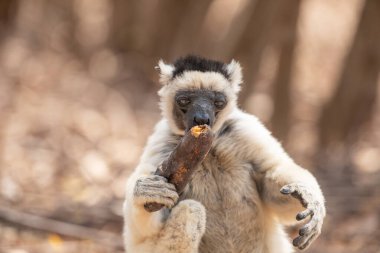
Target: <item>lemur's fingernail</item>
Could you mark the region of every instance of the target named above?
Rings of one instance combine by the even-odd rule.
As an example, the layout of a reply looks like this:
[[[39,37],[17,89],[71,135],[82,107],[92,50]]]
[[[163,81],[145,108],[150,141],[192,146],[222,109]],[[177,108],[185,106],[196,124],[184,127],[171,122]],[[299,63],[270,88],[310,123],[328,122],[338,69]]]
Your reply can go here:
[[[288,194],[292,192],[291,191],[290,188],[285,187],[281,189],[280,192],[284,194]]]

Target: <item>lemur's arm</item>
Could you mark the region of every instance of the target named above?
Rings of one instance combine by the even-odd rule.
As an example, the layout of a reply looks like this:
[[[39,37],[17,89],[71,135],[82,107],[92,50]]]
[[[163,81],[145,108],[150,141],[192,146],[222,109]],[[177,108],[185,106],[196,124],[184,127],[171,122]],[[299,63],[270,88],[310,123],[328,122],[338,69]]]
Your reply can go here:
[[[311,216],[310,221],[299,230],[300,236],[293,241],[293,244],[301,249],[305,248],[319,235],[325,214],[324,198],[321,190],[315,178],[311,173],[297,165],[287,154],[283,149],[279,143],[261,123],[253,116],[240,113],[239,115],[241,123],[237,125],[237,131],[243,134],[250,133],[243,137],[247,146],[244,150],[246,158],[251,162],[256,165],[255,178],[261,190],[260,194],[264,203],[279,219],[283,224],[294,224],[297,220],[301,220]]]
[[[168,207],[173,206],[178,201],[178,196],[173,185],[168,183],[165,178],[158,176],[154,176],[153,174],[162,161],[168,157],[171,151],[167,148],[170,147],[170,142],[174,141],[165,121],[161,121],[156,125],[154,133],[150,137],[142,155],[139,163],[132,175],[128,179],[126,187],[126,193],[124,205],[124,216],[125,224],[124,237],[132,244],[136,244],[143,241],[148,237],[154,236],[161,230],[163,223],[163,217],[165,209],[155,212],[147,212],[144,208],[144,204],[148,202],[154,202],[162,204]]]

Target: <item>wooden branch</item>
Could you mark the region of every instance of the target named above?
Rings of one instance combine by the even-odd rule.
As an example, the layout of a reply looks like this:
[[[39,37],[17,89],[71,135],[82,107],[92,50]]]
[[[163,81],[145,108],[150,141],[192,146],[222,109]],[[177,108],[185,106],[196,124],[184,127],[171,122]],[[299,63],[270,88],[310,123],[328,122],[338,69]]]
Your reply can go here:
[[[22,212],[8,207],[0,206],[0,219],[16,224],[39,230],[45,231],[62,235],[81,239],[90,240],[100,244],[103,244],[111,247],[115,249],[123,249],[122,237],[118,235],[111,232],[108,232],[86,227],[74,224],[67,223],[43,217]]]
[[[155,174],[167,178],[169,182],[173,184],[180,195],[189,181],[194,170],[205,158],[211,148],[213,137],[213,133],[208,125],[202,125],[200,126],[195,126],[188,131],[181,140],[180,142],[170,155],[157,170]],[[163,206],[163,205],[156,203],[148,203],[143,206],[147,211],[152,212],[160,210]]]

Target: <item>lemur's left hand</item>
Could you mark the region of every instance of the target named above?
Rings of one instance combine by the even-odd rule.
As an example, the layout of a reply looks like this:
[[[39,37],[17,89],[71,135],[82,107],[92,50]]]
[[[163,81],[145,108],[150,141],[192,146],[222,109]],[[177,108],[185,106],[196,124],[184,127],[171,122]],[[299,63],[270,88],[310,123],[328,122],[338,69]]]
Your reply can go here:
[[[321,200],[317,199],[313,194],[313,191],[305,185],[297,183],[294,183],[283,186],[280,191],[282,194],[289,195],[289,194],[295,198],[297,198],[306,209],[303,211],[297,214],[296,219],[298,220],[302,220],[309,216],[312,218],[299,230],[299,236],[293,240],[293,245],[298,248],[302,250],[307,248],[318,236],[321,232],[324,217],[326,213],[323,199]]]

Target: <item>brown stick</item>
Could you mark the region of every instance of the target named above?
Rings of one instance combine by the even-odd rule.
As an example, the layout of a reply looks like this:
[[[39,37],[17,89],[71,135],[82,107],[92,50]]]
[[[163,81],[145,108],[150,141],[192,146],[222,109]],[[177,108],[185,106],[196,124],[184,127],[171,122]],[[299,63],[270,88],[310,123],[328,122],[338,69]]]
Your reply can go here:
[[[123,245],[121,237],[113,233],[90,228],[51,219],[22,212],[8,207],[0,206],[0,218],[9,222],[32,228],[34,229],[46,231],[66,236],[89,240],[102,244],[107,245],[116,249],[122,249]]]
[[[155,174],[167,178],[170,183],[174,184],[178,193],[182,193],[182,192],[189,181],[194,170],[204,159],[210,150],[214,136],[209,126],[205,125],[195,126],[188,131],[181,140],[180,142],[170,155],[157,170]],[[143,206],[147,211],[152,212],[160,210],[163,206],[163,205],[156,203],[148,203]]]

